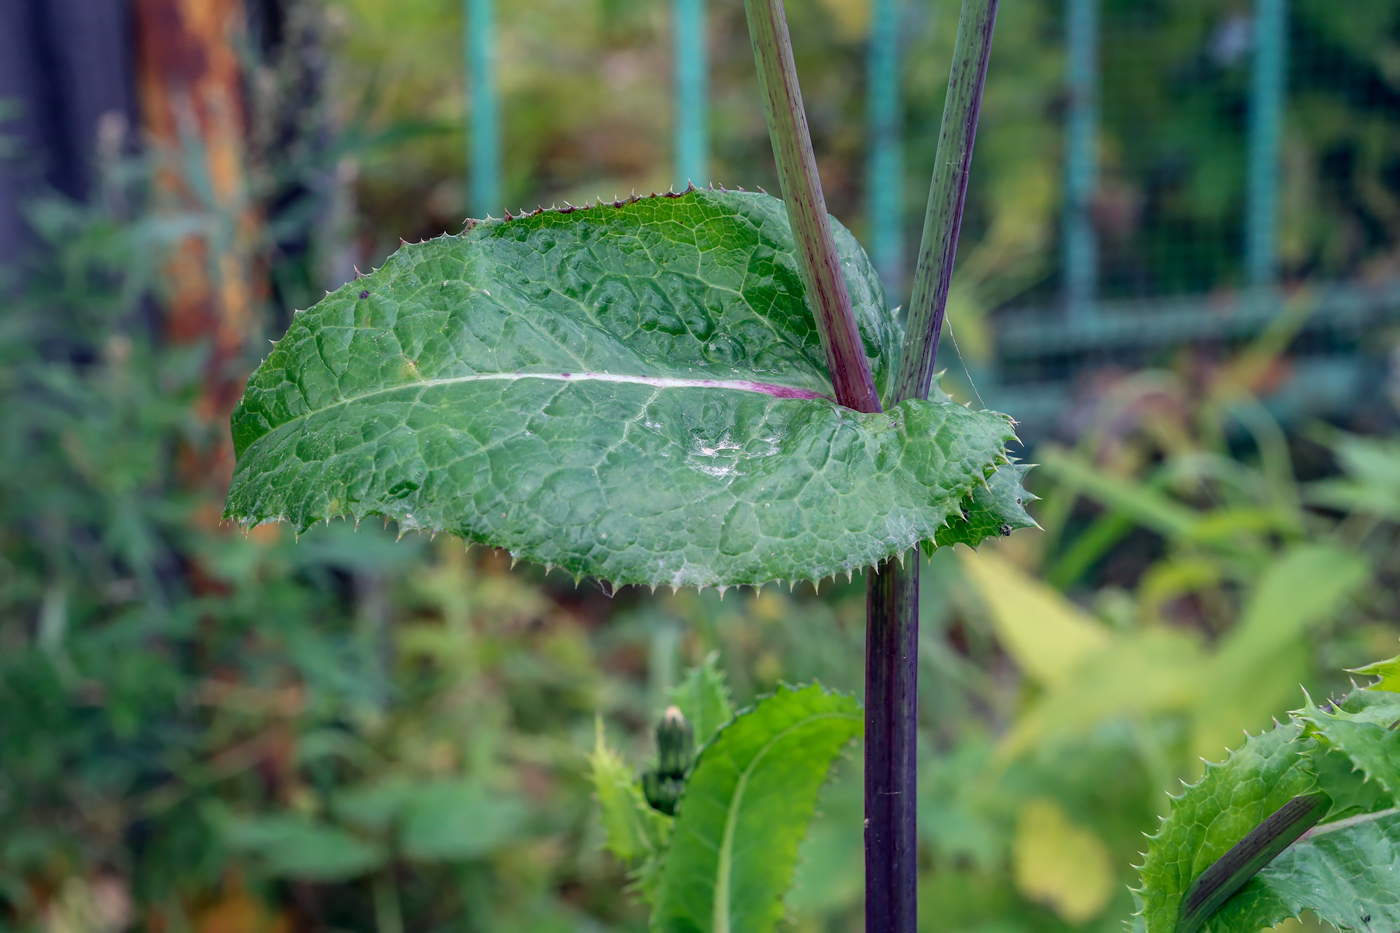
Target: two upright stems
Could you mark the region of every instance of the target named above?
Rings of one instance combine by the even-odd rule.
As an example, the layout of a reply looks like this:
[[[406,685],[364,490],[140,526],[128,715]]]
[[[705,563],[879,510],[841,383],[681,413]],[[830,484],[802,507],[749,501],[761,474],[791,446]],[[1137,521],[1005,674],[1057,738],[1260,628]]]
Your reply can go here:
[[[916,797],[917,779],[918,561],[916,553],[887,561],[867,573],[866,716],[865,795],[866,823],[866,933],[914,933],[917,929],[917,864]],[[834,245],[801,99],[782,0],[744,0],[779,175],[807,292],[811,299],[838,403],[864,412],[882,411]],[[910,309],[906,341],[891,403],[928,396],[954,260],[998,0],[963,0],[963,4]]]

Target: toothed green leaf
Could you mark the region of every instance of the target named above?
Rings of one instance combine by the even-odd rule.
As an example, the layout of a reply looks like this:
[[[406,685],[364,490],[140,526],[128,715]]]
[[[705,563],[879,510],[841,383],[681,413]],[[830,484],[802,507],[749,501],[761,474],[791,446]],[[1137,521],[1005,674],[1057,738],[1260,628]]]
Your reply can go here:
[[[1400,695],[1359,689],[1325,710],[1310,703],[1292,716],[1314,727],[1320,745],[1312,760],[1320,763],[1319,784],[1335,801],[1329,820],[1283,852],[1223,906],[1210,922],[1211,933],[1255,933],[1308,910],[1339,928],[1384,931],[1400,928],[1400,815],[1395,794],[1400,776],[1400,734],[1388,728],[1400,718]]]
[[[759,584],[775,579],[817,579],[858,570],[934,537],[947,519],[978,505],[978,493],[1014,435],[1008,418],[942,401],[906,401],[883,414],[861,414],[835,405],[816,326],[803,291],[785,208],[766,194],[698,191],[476,224],[462,234],[403,247],[382,267],[300,314],[251,380],[231,420],[237,460],[225,516],[247,524],[286,519],[301,529],[328,517],[385,516],[405,528],[444,530],[536,561],[621,584]],[[838,250],[877,387],[887,388],[899,336],[870,263],[849,233],[837,225]],[[972,543],[992,526],[983,521],[957,538]]]
[[[589,758],[591,780],[600,809],[601,820],[607,836],[606,847],[623,862],[631,862],[657,854],[663,849],[670,830],[671,819],[651,808],[643,798],[636,776],[619,755],[606,745],[602,725],[599,720],[594,749]]]
[[[1008,535],[1013,531],[1038,526],[1025,509],[1024,504],[1037,498],[1023,488],[1022,481],[1032,466],[1013,463],[1000,465],[984,486],[976,486],[971,495],[963,501],[961,511],[950,518],[948,524],[937,531],[934,540],[924,542],[924,550],[930,555],[935,548],[961,543],[975,546],[987,538]]]
[[[857,700],[814,685],[799,689],[785,687],[736,717],[701,752],[679,807],[671,844],[662,866],[660,895],[653,917],[653,929],[669,933],[727,930],[737,933],[768,933],[783,914],[782,898],[791,884],[799,845],[813,816],[817,795],[838,753],[863,731],[863,716]]]
[[[1386,790],[1393,797],[1400,798],[1400,732],[1393,727],[1400,725],[1400,694],[1358,690],[1341,702],[1325,710],[1310,704],[1296,715],[1314,726],[1330,748],[1348,757],[1355,767]]]
[[[1390,727],[1400,725],[1400,695],[1362,689],[1336,703],[1309,705],[1291,714],[1290,722],[1249,741],[1222,765],[1209,767],[1205,777],[1173,803],[1171,815],[1150,843],[1138,895],[1143,933],[1169,933],[1175,929],[1182,895],[1223,853],[1292,799],[1309,793],[1330,807],[1322,821],[1255,875],[1206,922],[1211,933],[1255,933],[1308,910],[1340,928],[1386,931],[1400,927],[1400,814],[1395,790],[1400,786],[1400,733]]]
[[[718,652],[711,652],[699,666],[692,668],[672,692],[672,701],[689,721],[693,730],[694,740],[696,748],[703,747],[734,714],[725,675],[718,669]]]
[[[1172,802],[1171,812],[1150,842],[1141,874],[1142,886],[1137,894],[1148,933],[1173,933],[1182,899],[1192,882],[1248,833],[1294,797],[1314,791],[1317,787],[1308,756],[1315,743],[1303,737],[1301,725],[1291,722],[1251,738],[1221,764],[1208,765],[1205,776]]]
[[[1389,811],[1387,815],[1371,815],[1352,821],[1316,827],[1312,833],[1286,850],[1218,911],[1210,923],[1211,933],[1257,933],[1310,909],[1321,919],[1339,928],[1379,933],[1400,929],[1400,813]]]
[[[1323,819],[1329,821],[1386,809],[1392,805],[1394,799],[1378,782],[1369,779],[1353,760],[1340,751],[1321,743],[1312,755],[1313,769],[1317,777],[1318,786],[1332,801],[1332,806]]]
[[[1376,683],[1368,686],[1368,690],[1400,693],[1400,656],[1379,662],[1350,671],[1354,673],[1382,678]]]
[[[634,888],[648,904],[655,901],[659,879],[660,861],[670,836],[673,819],[648,806],[636,776],[619,755],[606,745],[602,724],[600,719],[597,724],[595,747],[589,758],[591,779],[600,810],[600,817],[606,836],[605,847],[629,867]]]

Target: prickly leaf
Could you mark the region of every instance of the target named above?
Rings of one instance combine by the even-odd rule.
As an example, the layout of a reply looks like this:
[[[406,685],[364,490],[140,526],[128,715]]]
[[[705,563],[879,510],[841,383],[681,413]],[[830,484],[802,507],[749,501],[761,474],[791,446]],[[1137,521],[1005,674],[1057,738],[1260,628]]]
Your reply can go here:
[[[1181,902],[1192,882],[1260,823],[1296,796],[1313,792],[1317,785],[1308,756],[1314,742],[1302,738],[1302,726],[1292,722],[1251,738],[1221,764],[1209,764],[1203,778],[1172,801],[1171,811],[1151,840],[1141,872],[1142,885],[1136,893],[1147,933],[1171,933],[1175,929]]]
[[[708,742],[722,726],[732,718],[733,712],[728,686],[724,673],[718,668],[718,652],[711,652],[700,665],[688,671],[684,679],[672,690],[672,700],[689,721],[693,729],[696,748]]]
[[[1289,848],[1264,869],[1217,913],[1210,923],[1211,933],[1257,933],[1310,909],[1323,920],[1339,928],[1378,933],[1400,929],[1400,812],[1391,810],[1381,814],[1369,814],[1336,824],[1323,824]]]
[[[608,849],[622,861],[632,862],[657,855],[664,847],[669,835],[671,820],[648,805],[644,799],[635,775],[618,754],[606,745],[601,719],[597,722],[595,748],[589,758],[590,776],[599,805]]]
[[[1307,910],[1340,928],[1381,931],[1400,928],[1400,809],[1395,794],[1400,734],[1391,728],[1400,717],[1400,696],[1363,688],[1338,702],[1307,706],[1292,713],[1290,722],[1249,741],[1223,765],[1210,767],[1205,778],[1175,801],[1161,832],[1151,840],[1138,894],[1146,933],[1169,933],[1175,928],[1177,907],[1186,888],[1228,848],[1295,795],[1323,791],[1332,801],[1324,820],[1279,854],[1206,921],[1211,933],[1256,933]],[[1223,832],[1209,831],[1218,823]]]
[[[290,329],[251,378],[232,419],[237,462],[225,515],[246,524],[285,519],[300,528],[335,516],[391,518],[402,528],[441,529],[536,561],[621,584],[751,584],[850,573],[937,536],[947,520],[1009,508],[997,491],[1020,475],[1014,469],[978,497],[1013,435],[1008,418],[942,401],[905,401],[884,414],[860,414],[835,404],[814,319],[805,297],[784,206],[766,194],[692,192],[474,224],[461,235],[403,247],[379,271],[347,285],[294,319]],[[849,233],[838,228],[839,252],[877,387],[888,386],[899,336],[870,263]],[[1011,514],[965,522],[949,539],[972,543],[1020,520]]]
[[[1400,799],[1400,715],[1400,695],[1380,691],[1358,690],[1341,702],[1322,709],[1310,704],[1296,714],[1317,729],[1329,748],[1348,757],[1355,768],[1365,774],[1367,780],[1376,782],[1393,798]]]
[[[1025,474],[1031,469],[1030,465],[1008,463],[1000,465],[984,486],[975,487],[970,496],[963,501],[961,511],[952,517],[945,527],[938,529],[933,540],[923,542],[924,551],[930,554],[938,547],[944,547],[959,543],[975,546],[988,538],[1011,535],[1012,531],[1039,526],[1025,509],[1025,504],[1038,498],[1025,490],[1022,485]]]
[[[1381,678],[1380,680],[1366,688],[1370,690],[1400,693],[1400,657],[1396,657],[1360,668],[1350,672]]]

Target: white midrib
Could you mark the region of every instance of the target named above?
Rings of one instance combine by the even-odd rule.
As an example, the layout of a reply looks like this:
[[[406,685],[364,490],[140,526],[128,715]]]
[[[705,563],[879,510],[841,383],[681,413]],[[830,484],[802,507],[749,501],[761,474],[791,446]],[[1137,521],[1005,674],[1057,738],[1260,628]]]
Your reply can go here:
[[[795,731],[815,722],[827,719],[855,719],[852,715],[837,713],[823,713],[807,717],[774,736],[763,746],[741,773],[727,813],[725,827],[720,847],[715,890],[712,908],[712,933],[731,933],[730,916],[732,853],[739,815],[749,779],[760,763],[775,745]]]
[[[567,382],[594,382],[644,385],[659,388],[713,388],[752,392],[782,398],[827,399],[831,398],[816,391],[778,384],[747,380],[692,379],[589,372],[563,373],[521,373],[482,373],[433,379],[423,379],[402,383],[339,399],[325,408],[351,404],[377,396],[394,392],[476,382],[540,380]]]

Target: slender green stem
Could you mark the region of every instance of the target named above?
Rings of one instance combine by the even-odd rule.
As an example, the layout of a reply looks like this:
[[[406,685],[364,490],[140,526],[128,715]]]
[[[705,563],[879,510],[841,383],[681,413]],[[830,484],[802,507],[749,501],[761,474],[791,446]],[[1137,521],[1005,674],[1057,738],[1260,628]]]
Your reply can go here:
[[[403,923],[397,882],[393,875],[392,865],[374,875],[372,885],[373,902],[376,918],[376,933],[403,933]]]
[[[843,405],[866,413],[882,411],[835,247],[802,102],[782,0],[744,0],[769,130],[783,195],[797,247],[804,284],[811,300],[837,400]]]
[[[1309,830],[1325,815],[1333,801],[1325,794],[1320,792],[1294,798],[1261,823],[1192,882],[1181,902],[1175,933],[1197,933],[1211,916],[1251,878]]]
[[[957,245],[998,4],[998,0],[963,0],[921,243],[914,278],[905,345],[895,389],[895,399],[926,398],[931,384]]]
[[[915,933],[917,926],[917,841],[915,824],[917,723],[918,563],[917,556],[902,563],[891,560],[868,574],[866,721],[866,930],[870,933]],[[863,412],[881,411],[836,253],[807,127],[781,0],[744,0],[782,190],[838,401]],[[996,9],[997,0],[965,0],[924,234],[897,399],[927,397],[953,262]]]

